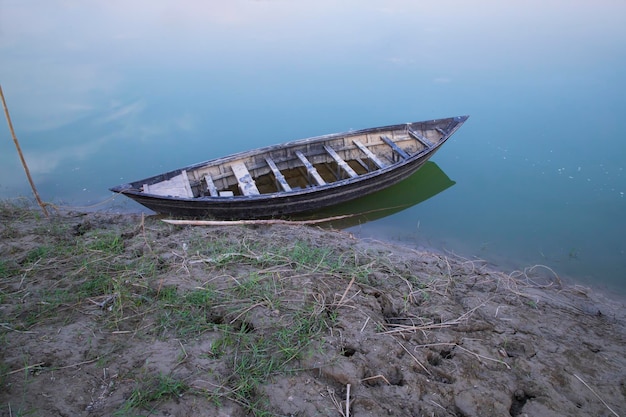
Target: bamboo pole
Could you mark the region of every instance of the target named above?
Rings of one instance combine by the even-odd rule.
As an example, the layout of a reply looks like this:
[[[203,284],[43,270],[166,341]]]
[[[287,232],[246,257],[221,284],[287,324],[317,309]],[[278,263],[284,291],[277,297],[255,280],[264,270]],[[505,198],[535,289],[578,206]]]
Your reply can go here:
[[[22,152],[12,124],[8,109],[2,89],[0,84],[0,98],[1,98],[4,111],[10,131],[19,156],[32,190],[35,197],[45,216],[49,218],[49,214],[37,191],[36,187],[32,178],[26,162]]]
[[[339,220],[381,211],[389,210],[398,208],[407,207],[407,205],[398,205],[400,206],[395,206],[372,210],[364,212],[341,215],[317,219],[305,220],[262,219],[258,220],[197,220],[175,219],[160,219],[166,223],[176,225],[209,226],[251,225],[271,225],[275,224],[290,225],[308,225],[317,224]]]
[[[318,224],[356,216],[359,214],[349,214],[347,215],[343,215],[319,219],[307,220],[284,220],[280,219],[254,220],[195,220],[173,219],[160,219],[166,223],[176,225],[209,226],[220,226],[243,225],[272,225],[276,224],[287,225],[305,225]]]

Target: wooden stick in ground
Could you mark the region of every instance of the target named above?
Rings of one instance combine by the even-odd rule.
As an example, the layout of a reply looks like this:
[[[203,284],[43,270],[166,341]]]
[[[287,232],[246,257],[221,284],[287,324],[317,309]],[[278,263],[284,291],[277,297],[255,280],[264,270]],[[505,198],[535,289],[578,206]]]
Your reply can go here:
[[[173,219],[162,219],[162,221],[169,224],[178,225],[209,226],[240,225],[270,225],[274,224],[293,225],[306,225],[323,223],[355,216],[358,214],[350,214],[348,215],[343,215],[319,219],[296,221],[276,219],[256,220],[195,220]]]
[[[408,205],[402,205],[356,213],[317,219],[296,221],[296,220],[267,219],[255,220],[197,220],[161,219],[168,224],[181,225],[206,226],[240,225],[278,224],[295,225],[306,225],[317,224],[334,221],[357,216],[365,215],[371,213],[399,208],[405,207]]]
[[[46,217],[49,217],[47,210],[38,193],[22,152],[17,138],[15,134],[9,113],[8,109],[2,89],[0,84],[0,96],[7,121],[12,137],[20,158],[22,164],[31,187],[35,197],[38,203]]]

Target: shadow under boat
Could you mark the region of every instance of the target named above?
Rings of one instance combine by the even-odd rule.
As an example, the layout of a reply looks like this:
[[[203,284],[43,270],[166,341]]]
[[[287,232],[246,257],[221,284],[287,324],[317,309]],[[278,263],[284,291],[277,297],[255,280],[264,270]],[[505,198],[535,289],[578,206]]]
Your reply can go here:
[[[389,216],[421,203],[451,187],[456,183],[447,176],[435,162],[428,161],[414,174],[406,179],[388,188],[360,198],[313,212],[301,214],[297,216],[290,216],[290,220],[310,220],[344,216],[349,216],[322,223],[321,226],[339,229],[346,229]]]

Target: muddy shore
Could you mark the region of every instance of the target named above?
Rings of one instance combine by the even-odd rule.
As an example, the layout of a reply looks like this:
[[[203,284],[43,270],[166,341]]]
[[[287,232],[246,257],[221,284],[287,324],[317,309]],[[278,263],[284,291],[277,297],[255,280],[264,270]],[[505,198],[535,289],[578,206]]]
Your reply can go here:
[[[34,415],[57,416],[136,416],[140,415],[201,416],[609,416],[626,415],[626,318],[624,305],[583,287],[564,285],[556,275],[531,267],[523,271],[494,271],[483,263],[369,240],[360,240],[345,232],[286,225],[196,227],[168,225],[155,218],[97,213],[56,216],[49,221],[32,211],[6,204],[0,211],[0,416]]]

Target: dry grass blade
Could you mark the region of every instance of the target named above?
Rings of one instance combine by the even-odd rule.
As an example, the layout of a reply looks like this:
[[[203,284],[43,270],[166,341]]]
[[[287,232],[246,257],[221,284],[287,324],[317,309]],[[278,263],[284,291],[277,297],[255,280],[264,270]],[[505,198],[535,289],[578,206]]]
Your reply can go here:
[[[453,320],[442,323],[430,323],[422,325],[412,325],[390,324],[386,324],[389,326],[393,326],[394,329],[383,332],[383,334],[394,334],[406,332],[414,332],[428,330],[441,329],[450,327],[461,324],[458,320]]]
[[[258,261],[263,258],[259,255],[252,255],[241,253],[225,253],[217,256],[213,258],[205,258],[191,261],[187,262],[190,264],[203,263],[219,263],[227,261],[232,258],[237,258],[242,257],[247,258]]]
[[[379,374],[374,376],[361,379],[360,381],[362,382],[371,381],[377,379],[382,379],[387,385],[391,385],[391,384],[385,376],[381,374]]]
[[[435,343],[431,344],[419,345],[414,348],[421,348],[439,346],[445,346],[457,348],[457,347],[462,351],[471,355],[478,359],[482,359],[495,362],[504,365],[508,370],[512,369],[509,364],[501,360],[481,355],[468,349],[463,347],[456,343]]]
[[[2,327],[10,331],[26,334],[35,334],[38,332],[30,331],[23,331],[15,329],[9,326],[5,323],[0,323],[0,327]]]
[[[262,306],[266,304],[266,301],[263,301],[256,303],[244,309],[234,318],[230,321],[230,325],[234,323],[240,318],[248,312],[254,309],[254,308]]]
[[[416,363],[429,375],[432,375],[432,373],[415,357],[403,344],[398,341],[398,343],[409,356],[411,356]]]
[[[410,325],[392,324],[388,324],[388,326],[396,327],[393,329],[382,333],[385,334],[395,334],[405,332],[412,332],[446,328],[459,325],[465,323],[468,319],[478,308],[482,307],[485,303],[479,305],[466,312],[458,318],[440,323],[435,323],[433,322],[421,325]]]
[[[482,355],[476,353],[457,344],[454,345],[459,348],[459,349],[472,355],[476,357],[477,358],[495,362],[504,365],[507,369],[511,369],[510,365],[507,363],[501,360],[489,357]]]
[[[340,299],[337,304],[337,307],[340,307],[344,301],[345,298],[347,294],[354,282],[356,278],[357,277],[352,277],[352,278],[348,285],[343,293],[342,297]]]

